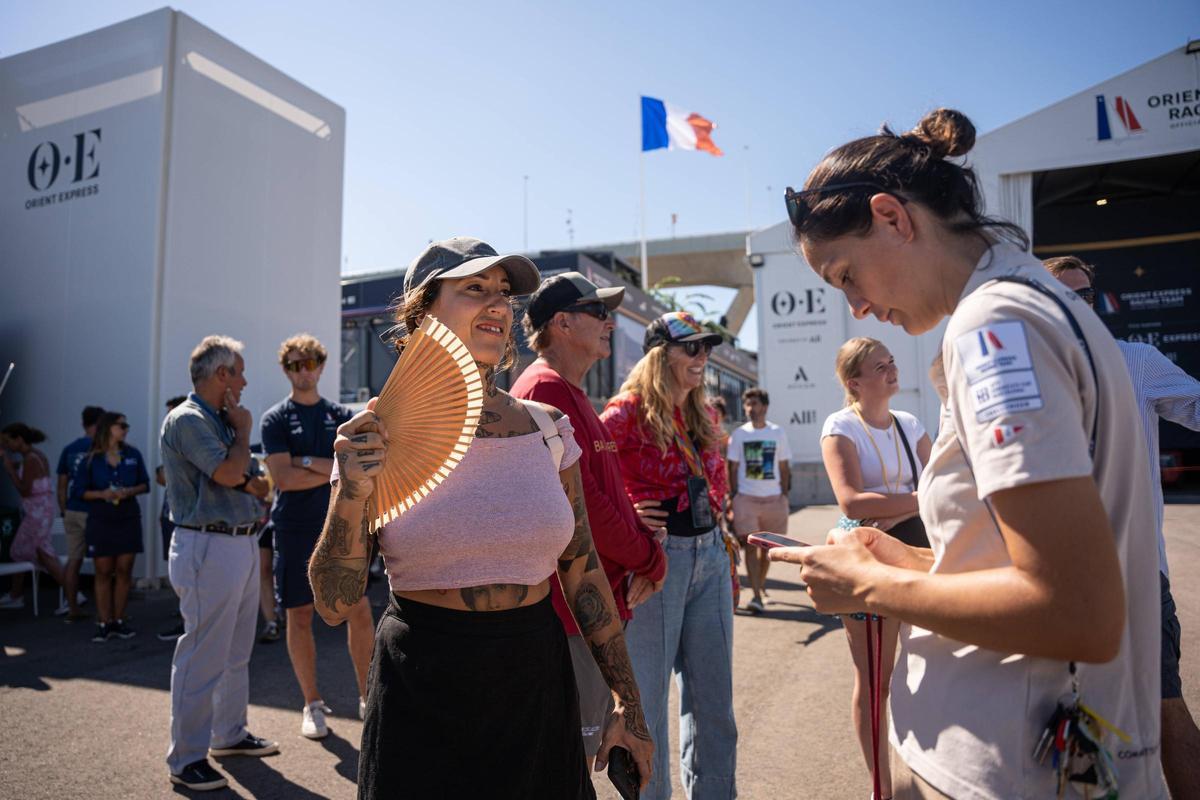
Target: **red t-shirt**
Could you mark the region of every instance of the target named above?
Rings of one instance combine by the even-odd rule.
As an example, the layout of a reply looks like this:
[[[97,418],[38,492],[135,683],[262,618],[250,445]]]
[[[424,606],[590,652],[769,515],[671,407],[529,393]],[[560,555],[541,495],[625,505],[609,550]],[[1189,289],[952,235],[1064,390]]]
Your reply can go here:
[[[617,444],[628,496],[635,503],[648,499],[662,501],[679,497],[678,512],[690,507],[687,492],[687,482],[692,473],[679,447],[673,440],[665,453],[659,449],[653,433],[640,417],[641,398],[626,392],[611,399],[600,417]],[[704,472],[708,482],[709,497],[715,519],[721,514],[728,491],[728,480],[724,455],[717,442],[700,453]],[[676,408],[675,415],[678,422],[684,424],[681,412]],[[716,412],[710,410],[716,425]]]
[[[616,444],[597,415],[584,391],[568,382],[544,361],[539,358],[522,373],[510,391],[514,397],[541,402],[557,408],[570,418],[576,440],[583,452],[579,462],[586,505],[595,548],[610,584],[620,618],[627,621],[633,617],[627,606],[625,578],[630,574],[640,575],[652,581],[661,580],[666,570],[665,554],[649,530],[642,526],[626,491]],[[572,613],[568,611],[556,573],[552,578],[552,600],[568,635],[580,634]]]

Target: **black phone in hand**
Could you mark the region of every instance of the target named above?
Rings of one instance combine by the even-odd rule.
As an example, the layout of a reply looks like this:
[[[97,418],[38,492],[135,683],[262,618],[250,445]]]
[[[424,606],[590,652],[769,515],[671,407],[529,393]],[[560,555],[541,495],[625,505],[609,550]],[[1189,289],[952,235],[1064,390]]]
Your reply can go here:
[[[614,746],[609,752],[607,774],[623,800],[639,800],[640,794],[640,776],[636,766],[628,750],[622,747]]]

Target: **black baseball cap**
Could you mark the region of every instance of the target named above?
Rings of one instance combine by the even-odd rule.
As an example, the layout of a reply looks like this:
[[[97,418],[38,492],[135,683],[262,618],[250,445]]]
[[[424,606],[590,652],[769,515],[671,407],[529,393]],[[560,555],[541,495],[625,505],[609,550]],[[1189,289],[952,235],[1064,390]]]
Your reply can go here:
[[[679,343],[693,341],[710,341],[715,347],[724,341],[722,336],[705,327],[688,312],[676,311],[664,314],[650,323],[647,327],[644,338],[643,351],[648,352],[655,346],[671,343]]]
[[[540,273],[532,261],[521,255],[500,255],[491,245],[471,237],[455,237],[432,243],[408,266],[404,280],[404,294],[433,280],[464,278],[479,274],[493,266],[502,266],[509,277],[511,292],[514,296],[527,295],[535,291],[540,281]]]
[[[624,287],[601,288],[577,271],[569,271],[552,276],[544,281],[531,298],[526,312],[530,323],[534,330],[540,330],[557,312],[566,310],[570,307],[591,302],[603,302],[611,311],[622,303],[625,291]]]

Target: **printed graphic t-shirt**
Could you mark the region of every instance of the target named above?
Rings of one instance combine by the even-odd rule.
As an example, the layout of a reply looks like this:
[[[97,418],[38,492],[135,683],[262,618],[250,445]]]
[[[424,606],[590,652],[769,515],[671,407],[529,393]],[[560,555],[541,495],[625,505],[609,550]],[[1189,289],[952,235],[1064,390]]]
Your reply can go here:
[[[261,437],[264,453],[268,456],[279,453],[317,458],[332,458],[337,428],[352,417],[350,410],[339,404],[322,399],[314,405],[303,405],[295,402],[289,397],[271,407],[264,415],[261,422]],[[323,522],[329,502],[330,487],[327,482],[309,489],[278,492],[271,513],[271,518],[275,525],[283,527],[300,525],[319,528]]]
[[[727,460],[738,463],[737,493],[757,497],[769,497],[781,494],[780,465],[790,463],[791,454],[786,432],[779,425],[766,421],[764,428],[758,429],[748,422],[735,429],[730,436],[727,452]]]

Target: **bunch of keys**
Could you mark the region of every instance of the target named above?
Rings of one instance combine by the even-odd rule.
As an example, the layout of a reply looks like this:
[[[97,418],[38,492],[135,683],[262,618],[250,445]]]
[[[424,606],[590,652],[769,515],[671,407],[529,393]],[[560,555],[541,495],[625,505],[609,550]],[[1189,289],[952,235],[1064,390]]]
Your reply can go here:
[[[1130,741],[1128,736],[1080,701],[1075,676],[1074,664],[1071,664],[1072,680],[1072,692],[1060,699],[1032,754],[1035,761],[1044,765],[1048,757],[1057,777],[1057,798],[1063,798],[1068,784],[1087,800],[1119,800],[1117,771],[1112,754],[1102,743],[1103,729],[1110,730],[1125,741]]]

